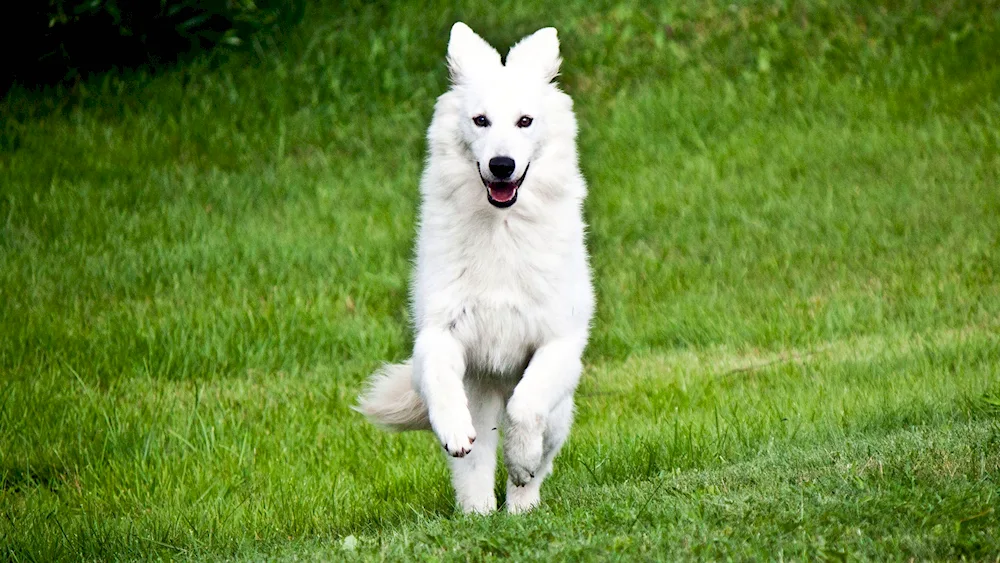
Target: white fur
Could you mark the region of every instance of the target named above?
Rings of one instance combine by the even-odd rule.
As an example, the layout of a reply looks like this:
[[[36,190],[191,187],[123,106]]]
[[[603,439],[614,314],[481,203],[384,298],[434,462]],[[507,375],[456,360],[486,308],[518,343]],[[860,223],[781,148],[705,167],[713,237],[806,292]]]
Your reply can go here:
[[[571,99],[552,83],[560,63],[556,30],[547,27],[520,41],[509,52],[505,67],[498,53],[463,23],[455,23],[447,50],[453,87],[438,99],[428,133],[429,155],[421,183],[422,200],[412,292],[416,338],[411,362],[384,368],[374,376],[357,409],[379,424],[401,430],[431,427],[450,456],[457,501],[465,512],[487,512],[497,509],[493,491],[499,428],[504,432],[504,459],[508,474],[507,511],[528,511],[540,501],[539,488],[570,429],[574,397],[594,306],[581,209],[587,187],[579,170],[575,142],[577,130]],[[488,203],[484,181],[494,181],[488,162],[499,155],[515,159],[514,179],[525,176],[513,206],[499,209]],[[473,117],[487,115],[490,127],[476,127]],[[516,126],[522,115],[534,118],[529,128]]]

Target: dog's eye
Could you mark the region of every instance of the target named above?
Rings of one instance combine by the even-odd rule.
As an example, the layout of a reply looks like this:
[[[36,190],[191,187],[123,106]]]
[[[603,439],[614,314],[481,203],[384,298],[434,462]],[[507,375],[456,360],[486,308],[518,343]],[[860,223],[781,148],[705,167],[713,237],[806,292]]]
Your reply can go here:
[[[488,119],[485,115],[477,115],[472,119],[474,123],[477,127],[487,127],[490,125],[490,121]]]
[[[517,123],[517,127],[522,128],[526,128],[530,126],[533,122],[533,118],[526,116],[522,116]]]

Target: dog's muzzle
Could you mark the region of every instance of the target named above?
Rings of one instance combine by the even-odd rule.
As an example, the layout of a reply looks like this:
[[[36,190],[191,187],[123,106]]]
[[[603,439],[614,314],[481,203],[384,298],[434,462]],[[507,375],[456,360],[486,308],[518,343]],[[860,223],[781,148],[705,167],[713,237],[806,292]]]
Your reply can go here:
[[[525,179],[530,163],[520,178],[514,181],[489,181],[480,175],[482,181],[486,189],[488,202],[498,208],[506,208],[511,206],[517,201],[517,191]]]

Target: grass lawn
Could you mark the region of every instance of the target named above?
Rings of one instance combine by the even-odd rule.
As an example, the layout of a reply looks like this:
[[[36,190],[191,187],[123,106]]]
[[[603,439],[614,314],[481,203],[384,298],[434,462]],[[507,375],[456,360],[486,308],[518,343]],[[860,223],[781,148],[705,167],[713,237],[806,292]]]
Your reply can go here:
[[[13,561],[167,559],[745,559],[1000,560],[1000,2],[681,2],[666,6],[571,2],[545,8],[516,1],[493,5],[312,7],[300,27],[277,48],[205,57],[163,72],[111,74],[44,91],[13,90],[0,101],[0,555]],[[501,47],[546,24],[559,27],[564,59],[562,83],[577,102],[582,167],[591,187],[586,212],[599,305],[577,402],[577,424],[534,513],[469,518],[456,513],[441,449],[429,433],[383,434],[349,409],[366,376],[383,362],[408,358],[411,344],[407,295],[426,124],[447,78],[443,59],[449,26],[459,18]]]

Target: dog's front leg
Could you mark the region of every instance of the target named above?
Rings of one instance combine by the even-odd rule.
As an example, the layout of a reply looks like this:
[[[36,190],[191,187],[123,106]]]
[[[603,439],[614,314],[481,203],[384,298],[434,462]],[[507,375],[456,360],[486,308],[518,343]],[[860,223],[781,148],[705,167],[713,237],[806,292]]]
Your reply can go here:
[[[519,487],[528,483],[543,467],[543,461],[548,464],[556,451],[545,451],[545,434],[550,413],[566,399],[571,398],[579,380],[582,369],[581,356],[586,342],[585,337],[557,339],[545,344],[536,351],[524,373],[523,377],[514,390],[506,408],[507,427],[504,439],[504,458],[511,483]],[[550,440],[550,449],[557,450],[562,444],[563,435],[557,440]],[[565,415],[571,416],[571,403]]]
[[[413,361],[413,376],[414,386],[427,406],[431,427],[450,456],[462,457],[471,452],[476,433],[468,406],[468,401],[463,385],[465,370],[465,356],[463,347],[452,335],[442,330],[424,329],[418,333],[415,343]]]

